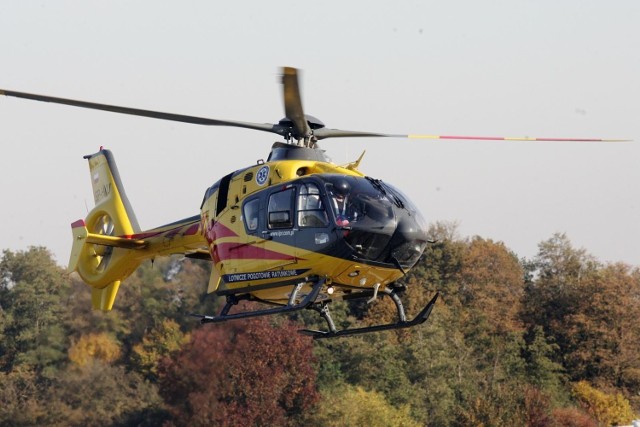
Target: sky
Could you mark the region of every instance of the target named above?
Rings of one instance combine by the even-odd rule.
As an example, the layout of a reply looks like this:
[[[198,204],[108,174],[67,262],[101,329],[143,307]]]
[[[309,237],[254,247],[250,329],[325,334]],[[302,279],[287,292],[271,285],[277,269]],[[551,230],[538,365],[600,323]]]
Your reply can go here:
[[[415,202],[429,222],[457,222],[461,236],[477,236],[502,242],[520,257],[534,257],[540,243],[558,232],[565,232],[576,248],[583,248],[603,262],[640,263],[640,2],[629,0],[610,2],[588,0],[538,1],[341,1],[305,2],[290,0],[254,1],[56,1],[0,1],[0,88],[140,108],[221,119],[275,123],[285,115],[278,77],[282,65],[300,68],[304,111],[321,119],[329,128],[407,134],[617,138],[632,139],[632,143],[583,143],[444,141],[363,138],[326,140],[321,145],[336,164],[348,163],[367,150],[360,168],[366,174],[395,184]],[[87,162],[82,157],[105,147],[113,151],[126,191],[142,228],[150,228],[197,214],[205,189],[225,174],[266,158],[277,135],[242,129],[189,125],[0,96],[0,249],[23,250],[34,244],[48,247],[61,265],[66,265],[71,247],[70,222],[85,217],[93,202]]]

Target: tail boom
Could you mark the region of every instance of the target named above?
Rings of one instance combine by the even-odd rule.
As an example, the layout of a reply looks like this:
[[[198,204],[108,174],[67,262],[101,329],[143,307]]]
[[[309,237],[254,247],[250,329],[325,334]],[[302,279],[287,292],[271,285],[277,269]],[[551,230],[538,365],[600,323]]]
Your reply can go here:
[[[92,304],[94,308],[106,311],[111,310],[121,281],[130,275],[145,260],[164,255],[202,253],[206,252],[207,244],[201,231],[200,216],[195,216],[153,229],[142,232],[127,198],[112,155],[109,151],[101,149],[98,153],[85,157],[89,162],[95,205],[86,218],[71,223],[73,242],[69,263],[69,271],[78,273],[84,282],[92,288]]]

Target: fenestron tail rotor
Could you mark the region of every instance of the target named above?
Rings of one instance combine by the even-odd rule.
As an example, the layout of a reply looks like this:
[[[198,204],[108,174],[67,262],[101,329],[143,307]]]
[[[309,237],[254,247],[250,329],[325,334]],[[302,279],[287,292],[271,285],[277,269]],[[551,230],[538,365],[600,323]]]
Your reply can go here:
[[[96,262],[95,268],[96,272],[103,272],[110,262],[113,251],[113,247],[111,246],[100,245],[96,244],[94,247]],[[92,231],[96,234],[104,236],[115,236],[115,225],[111,217],[106,213],[96,219],[95,223],[92,228]]]
[[[630,140],[618,139],[584,138],[556,138],[481,136],[444,135],[412,134],[392,134],[372,132],[334,129],[326,128],[322,122],[315,117],[304,114],[298,78],[298,69],[285,66],[282,70],[283,98],[286,117],[275,124],[225,120],[162,112],[75,100],[0,89],[0,95],[73,106],[119,113],[208,126],[220,126],[237,127],[273,133],[280,135],[288,142],[292,142],[309,147],[314,147],[316,141],[331,138],[368,137],[455,140],[513,141],[570,142],[621,142]]]

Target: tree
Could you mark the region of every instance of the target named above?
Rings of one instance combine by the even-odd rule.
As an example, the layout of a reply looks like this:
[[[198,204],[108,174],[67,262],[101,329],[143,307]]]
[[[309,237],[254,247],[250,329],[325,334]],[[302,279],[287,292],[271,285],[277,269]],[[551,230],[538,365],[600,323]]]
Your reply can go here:
[[[23,426],[30,426],[37,425],[39,420],[46,412],[44,402],[41,398],[42,392],[42,386],[38,384],[38,379],[35,372],[27,370],[18,370],[8,373],[0,372],[0,425]]]
[[[144,336],[142,342],[133,346],[132,361],[137,370],[148,378],[153,380],[157,379],[158,371],[158,365],[161,359],[181,349],[184,344],[190,340],[190,335],[182,333],[178,324],[174,321],[170,319],[166,319],[157,327]]]
[[[359,385],[367,389],[383,393],[386,399],[394,406],[401,406],[409,403],[414,394],[407,391],[415,389],[408,375],[410,371],[407,364],[405,347],[387,339],[387,334],[372,334],[358,337],[351,337],[344,347],[346,351],[341,355],[342,361],[342,368],[347,382],[354,385]]]
[[[522,343],[521,335],[523,328],[519,315],[524,285],[522,268],[517,258],[503,244],[475,237],[467,245],[464,251],[460,270],[456,277],[459,287],[457,302],[460,306],[457,310],[456,320],[467,344],[473,349],[474,369],[488,373],[486,380],[491,388],[502,382],[510,380],[521,375],[523,368],[520,354]]]
[[[571,352],[567,354],[566,360],[575,378],[584,378],[603,385],[640,391],[640,379],[636,373],[640,373],[640,306],[640,274],[637,269],[633,270],[627,265],[619,263],[601,268],[586,280],[579,296],[578,309],[567,317],[565,326],[571,338]]]
[[[552,425],[551,404],[549,397],[536,387],[526,386],[524,392],[524,403],[527,427],[548,427]]]
[[[541,326],[544,331],[544,335],[557,345],[558,349],[556,362],[560,362],[572,373],[565,359],[559,356],[570,354],[575,348],[575,340],[567,326],[568,319],[580,311],[581,299],[585,297],[584,288],[590,277],[596,274],[599,264],[583,250],[574,249],[566,235],[562,234],[555,234],[549,239],[539,244],[539,251],[533,262],[532,278],[525,285],[524,305],[522,317],[530,332],[537,326]]]
[[[553,422],[552,426],[556,427],[598,427],[597,421],[584,412],[577,408],[569,407],[557,408],[552,411],[552,418]]]
[[[198,329],[192,336],[192,340],[170,359],[166,359],[159,365],[160,391],[169,405],[176,424],[215,425],[225,426],[238,425],[295,425],[317,400],[311,340],[297,333],[297,326],[287,321],[271,326],[269,319],[258,318],[237,322],[232,322],[222,325],[212,325]]]
[[[111,336],[105,333],[82,335],[79,340],[71,345],[68,352],[70,361],[80,366],[85,366],[91,363],[95,360],[99,360],[106,364],[110,364],[118,359],[121,354],[121,348],[119,343]]]
[[[13,252],[5,250],[0,263],[0,288],[2,292],[2,307],[0,311],[0,328],[3,338],[0,342],[0,370],[7,372],[19,366],[28,369],[33,368],[47,375],[53,375],[55,371],[66,358],[67,334],[63,325],[65,311],[62,301],[69,288],[64,272],[55,264],[49,251],[41,247],[31,247],[27,251]]]
[[[529,328],[529,337],[533,336],[534,328],[543,327],[545,337],[557,346],[552,362],[562,363],[569,378],[575,381],[586,380],[607,388],[616,387],[631,398],[635,397],[640,385],[640,324],[637,320],[640,316],[640,271],[623,264],[602,265],[583,250],[574,249],[565,235],[558,234],[540,244],[540,251],[534,262],[536,268],[526,287],[524,318]]]
[[[373,391],[366,391],[362,387],[342,386],[335,389],[325,391],[320,404],[308,424],[312,426],[319,426],[336,427],[343,426],[366,427],[385,427],[389,426],[408,427],[417,427],[421,425],[410,416],[408,404],[398,409],[387,402],[383,394]]]
[[[460,299],[462,304],[469,308],[473,315],[472,323],[488,322],[489,333],[498,335],[522,330],[522,326],[519,316],[521,300],[524,286],[523,277],[524,272],[516,256],[507,249],[503,243],[498,243],[478,237],[474,237],[466,248],[462,261],[462,267],[457,277],[460,283]]]
[[[429,227],[428,234],[428,238],[434,242],[427,246],[423,255],[420,260],[408,275],[416,279],[429,290],[447,290],[454,278],[461,268],[462,256],[465,247],[465,243],[458,237],[457,224],[453,223],[444,223],[440,222]]]
[[[548,341],[544,334],[542,326],[537,325],[530,330],[525,339],[527,343],[523,349],[523,356],[525,364],[526,376],[527,382],[538,388],[551,397],[554,403],[568,403],[566,397],[566,392],[564,388],[565,375],[563,366],[555,361],[557,357],[558,346],[553,343]]]
[[[528,325],[540,325],[544,327],[545,335],[553,337],[563,352],[569,349],[569,337],[564,324],[566,317],[576,313],[580,295],[580,289],[584,284],[587,278],[595,273],[599,265],[594,258],[581,249],[575,249],[566,235],[557,233],[547,240],[540,243],[538,253],[533,262],[533,279],[526,284],[525,291],[523,318]]]
[[[67,425],[71,426],[102,425],[159,425],[168,416],[161,408],[162,403],[156,388],[135,372],[127,372],[124,366],[110,366],[98,360],[94,360],[83,366],[71,365],[62,373],[58,375],[46,392],[46,399],[43,406],[48,410],[38,421],[38,425]]]
[[[582,405],[588,413],[601,423],[605,425],[611,425],[628,424],[635,419],[635,415],[628,400],[620,393],[608,394],[593,387],[586,381],[580,381],[574,385],[573,390],[575,397]]]

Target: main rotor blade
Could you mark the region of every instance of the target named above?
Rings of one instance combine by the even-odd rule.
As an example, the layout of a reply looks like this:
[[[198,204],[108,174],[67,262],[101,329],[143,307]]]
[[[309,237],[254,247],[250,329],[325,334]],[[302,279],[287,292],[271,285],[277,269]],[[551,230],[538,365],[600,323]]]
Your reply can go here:
[[[476,136],[446,135],[430,135],[408,134],[387,134],[370,132],[350,131],[323,128],[315,131],[314,136],[319,140],[330,138],[349,137],[375,137],[398,138],[421,139],[461,140],[509,141],[528,141],[551,142],[628,142],[631,140],[621,139],[578,138],[546,138],[524,137]]]
[[[278,134],[284,136],[288,133],[288,128],[277,125],[265,123],[266,124],[237,121],[221,120],[169,113],[140,109],[96,103],[41,95],[0,89],[0,95],[10,96],[20,98],[61,104],[85,108],[146,117],[201,125],[216,126],[226,126],[244,128],[269,132]]]
[[[323,128],[314,130],[314,137],[319,140],[330,138],[360,137],[393,137],[404,138],[409,135],[403,135],[385,134],[373,132],[351,131],[335,129]]]
[[[303,111],[301,96],[299,88],[297,69],[290,67],[283,67],[283,72],[282,77],[284,100],[285,112],[285,116],[293,122],[294,128],[294,138],[298,139],[310,137],[312,133]]]
[[[498,141],[528,141],[551,142],[628,142],[631,140],[621,139],[612,139],[590,138],[548,138],[526,137],[509,137],[487,136],[467,136],[445,135],[413,135],[404,135],[404,137],[412,139],[431,139],[454,140],[475,140]]]
[[[283,71],[283,81],[285,100],[285,109],[287,117],[293,122],[294,128],[276,124],[223,120],[169,113],[89,102],[0,89],[0,95],[54,103],[131,115],[209,126],[225,126],[243,128],[268,132],[277,134],[287,138],[292,131],[295,139],[312,136],[312,132],[303,112],[297,76],[297,69],[286,67]],[[382,137],[424,139],[460,140],[526,141],[557,142],[626,142],[631,141],[626,139],[566,138],[503,137],[491,136],[430,135],[404,134],[386,134],[374,132],[350,131],[336,129],[320,128],[313,131],[313,136],[318,140],[330,138],[359,137]]]

